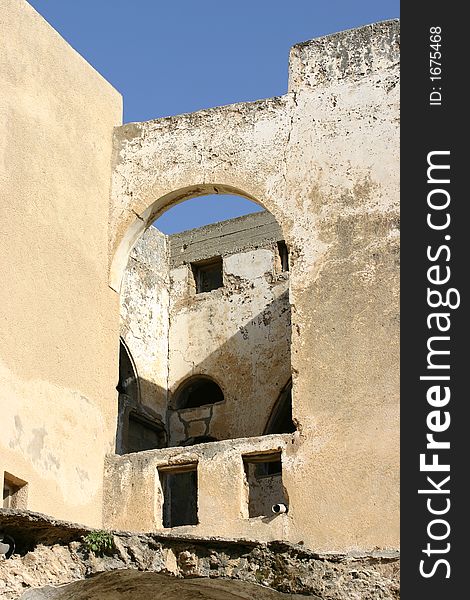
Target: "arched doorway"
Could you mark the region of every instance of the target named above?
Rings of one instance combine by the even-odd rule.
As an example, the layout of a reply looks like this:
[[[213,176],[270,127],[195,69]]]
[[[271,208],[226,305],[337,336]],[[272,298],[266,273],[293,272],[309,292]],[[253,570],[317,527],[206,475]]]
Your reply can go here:
[[[209,377],[205,376],[194,376],[182,384],[174,396],[174,407],[178,409],[196,408],[224,401],[224,395],[222,390],[218,384]]]

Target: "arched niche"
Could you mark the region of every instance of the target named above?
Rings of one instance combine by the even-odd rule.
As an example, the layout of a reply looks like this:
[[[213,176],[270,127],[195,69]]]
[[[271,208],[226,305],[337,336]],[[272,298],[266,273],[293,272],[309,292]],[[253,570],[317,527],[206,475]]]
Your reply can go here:
[[[291,378],[281,391],[274,405],[263,434],[266,435],[273,434],[292,433],[297,431],[292,419],[292,380]]]
[[[119,371],[118,382],[116,388],[119,393],[120,394],[128,396],[138,403],[140,397],[139,380],[135,363],[131,353],[124,340],[120,336],[119,343]]]
[[[120,337],[119,352],[119,379],[116,388],[118,392],[118,414],[116,434],[116,454],[124,454],[167,446],[167,436],[164,424],[141,403],[139,378],[134,360],[131,353],[124,340]]]

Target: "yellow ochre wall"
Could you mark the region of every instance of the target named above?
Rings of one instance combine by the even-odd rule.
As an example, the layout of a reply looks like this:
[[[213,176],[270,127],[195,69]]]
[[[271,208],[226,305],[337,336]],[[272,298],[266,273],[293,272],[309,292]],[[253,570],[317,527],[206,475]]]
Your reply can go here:
[[[120,94],[107,82],[24,0],[2,0],[0,7],[0,38],[4,41],[0,55],[0,274],[0,480],[5,471],[27,482],[27,508],[60,518],[96,525],[101,525],[103,464],[105,453],[113,450],[117,405],[115,388],[118,371],[118,295],[109,288],[107,279],[111,144],[113,127],[121,123],[122,103]]]

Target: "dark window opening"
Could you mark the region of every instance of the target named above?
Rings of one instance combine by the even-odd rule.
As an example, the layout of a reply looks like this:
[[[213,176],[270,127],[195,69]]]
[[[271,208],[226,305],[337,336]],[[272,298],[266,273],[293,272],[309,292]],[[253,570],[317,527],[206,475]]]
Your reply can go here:
[[[224,397],[222,390],[215,382],[210,379],[203,377],[200,378],[192,379],[183,386],[181,391],[177,392],[175,405],[177,409],[190,408],[194,408],[223,401]]]
[[[272,506],[278,504],[283,504],[287,506],[288,503],[282,480],[282,465],[280,452],[274,452],[270,454],[249,455],[243,456],[245,478],[248,494],[248,514],[249,518],[273,515]]]
[[[164,499],[162,515],[163,519],[163,527],[168,528],[186,525],[198,525],[198,513],[197,506],[198,502],[197,481],[197,464],[192,464],[170,469],[164,468],[159,470],[159,473]]]
[[[16,477],[4,471],[3,492],[3,508],[27,509],[27,482]]]
[[[119,379],[116,388],[119,394],[123,394],[137,400],[139,395],[138,380],[134,366],[128,350],[122,340],[120,340],[119,359]]]
[[[194,277],[196,289],[196,293],[208,292],[223,287],[223,262],[221,257],[217,256],[210,259],[194,263],[190,263]]]
[[[127,442],[127,453],[137,452],[165,447],[166,443],[166,433],[163,424],[155,423],[136,413],[132,412],[129,415]]]
[[[278,241],[277,245],[281,264],[281,272],[285,272],[289,271],[289,254],[287,246],[285,241],[281,240],[283,241]]]
[[[290,380],[281,392],[275,404],[265,429],[264,435],[274,434],[291,433],[295,432],[296,428],[292,420],[292,380]]]

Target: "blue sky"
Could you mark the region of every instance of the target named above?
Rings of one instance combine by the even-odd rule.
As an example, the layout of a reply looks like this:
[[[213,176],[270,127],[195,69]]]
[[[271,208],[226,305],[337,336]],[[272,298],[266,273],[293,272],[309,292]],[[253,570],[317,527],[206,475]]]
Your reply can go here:
[[[399,16],[399,0],[283,0],[240,0],[228,2],[221,0],[28,0],[54,28],[124,96],[124,122],[139,121],[188,112],[208,107],[281,95],[287,91],[287,65],[289,49],[293,44],[323,35],[369,23]],[[157,223],[166,234],[254,211],[257,207],[245,199],[217,196],[190,200],[167,211]]]

